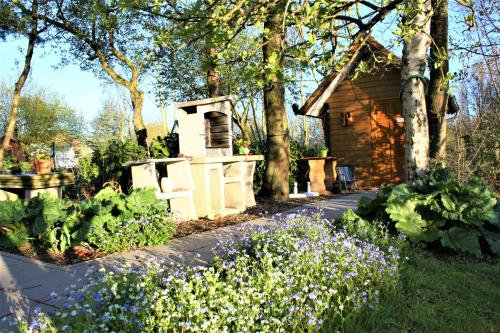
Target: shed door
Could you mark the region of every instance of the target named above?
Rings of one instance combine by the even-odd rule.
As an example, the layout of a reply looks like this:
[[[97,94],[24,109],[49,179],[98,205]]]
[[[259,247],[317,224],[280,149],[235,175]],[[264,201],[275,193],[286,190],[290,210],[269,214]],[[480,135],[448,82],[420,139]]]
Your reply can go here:
[[[402,182],[404,175],[404,126],[402,104],[399,100],[388,100],[386,101],[374,101],[371,114],[372,140],[373,181],[377,185],[384,183],[398,183]]]

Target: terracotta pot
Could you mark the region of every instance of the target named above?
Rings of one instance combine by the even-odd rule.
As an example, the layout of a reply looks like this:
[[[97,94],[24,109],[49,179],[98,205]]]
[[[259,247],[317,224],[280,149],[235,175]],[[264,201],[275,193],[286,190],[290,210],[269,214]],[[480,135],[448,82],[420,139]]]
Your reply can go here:
[[[34,162],[36,174],[50,174],[51,172],[51,164],[50,160],[35,160]]]

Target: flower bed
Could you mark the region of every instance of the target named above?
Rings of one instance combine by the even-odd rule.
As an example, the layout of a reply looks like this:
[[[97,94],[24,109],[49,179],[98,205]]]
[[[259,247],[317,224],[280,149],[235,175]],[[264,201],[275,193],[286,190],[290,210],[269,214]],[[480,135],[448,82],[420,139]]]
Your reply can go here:
[[[218,246],[213,267],[177,268],[168,267],[154,259],[150,260],[143,271],[124,266],[114,271],[88,272],[94,276],[82,289],[68,291],[64,298],[64,308],[51,317],[39,312],[31,324],[19,322],[20,332],[29,330],[82,332],[111,331],[119,332],[150,331],[234,332],[249,331],[274,332],[332,331],[341,330],[344,323],[363,309],[376,305],[382,295],[394,289],[397,283],[399,274],[399,251],[385,238],[377,245],[362,240],[341,230],[333,232],[334,228],[328,222],[315,218],[300,217],[279,223],[275,228],[248,229],[239,241],[224,241]]]
[[[30,200],[0,201],[0,249],[13,250],[29,246],[36,251],[50,251],[58,253],[68,252],[78,247],[83,247],[103,253],[112,253],[140,247],[164,244],[170,240],[175,232],[175,220],[172,214],[168,213],[166,203],[157,199],[153,189],[138,189],[133,191],[127,196],[117,193],[108,187],[100,191],[94,198],[77,202],[68,201],[49,195],[43,195]]]

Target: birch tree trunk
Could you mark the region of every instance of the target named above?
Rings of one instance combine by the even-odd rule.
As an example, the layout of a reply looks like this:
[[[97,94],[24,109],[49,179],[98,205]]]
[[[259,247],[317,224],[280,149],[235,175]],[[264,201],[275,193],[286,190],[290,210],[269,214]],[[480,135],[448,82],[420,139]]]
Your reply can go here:
[[[430,29],[430,21],[431,5],[430,0],[412,0],[407,3],[406,11],[407,15],[404,21],[409,22],[409,27],[413,33],[405,38],[403,50],[401,75],[402,77],[402,98],[405,123],[405,146],[406,150],[405,159],[406,181],[411,182],[423,175],[429,170],[429,141],[427,111],[425,100],[425,94],[424,75],[426,64],[426,56],[430,41],[429,35]]]
[[[270,13],[264,26],[269,30],[268,38],[264,38],[263,55],[264,66],[273,69],[272,73],[264,78],[266,84],[264,88],[264,106],[267,134],[267,139],[268,149],[266,158],[267,162],[264,190],[264,194],[268,194],[273,200],[288,200],[289,192],[289,151],[290,147],[288,131],[288,125],[285,107],[285,90],[283,78],[278,75],[284,73],[283,51],[284,35],[282,29],[282,14],[278,8],[275,13]]]
[[[448,55],[448,0],[431,0],[434,11],[431,21],[430,32],[433,42],[430,48],[430,110],[429,125],[430,147],[430,157],[439,159],[444,162],[446,155],[446,139],[447,135],[446,128],[446,119],[448,100],[448,89],[447,76],[449,68],[449,64],[447,59],[441,58]]]
[[[308,120],[306,116],[303,116],[304,138],[304,145],[307,149],[308,148],[310,143],[310,134]],[[305,105],[305,87],[303,79],[303,76],[301,76],[300,95],[301,101],[301,105]]]
[[[3,170],[3,168],[5,153],[8,149],[10,145],[10,141],[13,136],[17,115],[18,107],[22,90],[28,77],[31,67],[31,62],[38,34],[37,30],[38,28],[38,22],[37,18],[38,12],[38,0],[32,0],[32,14],[31,29],[28,35],[28,45],[25,56],[23,69],[15,85],[13,95],[11,101],[11,107],[9,121],[5,133],[4,139],[0,147],[0,170]]]

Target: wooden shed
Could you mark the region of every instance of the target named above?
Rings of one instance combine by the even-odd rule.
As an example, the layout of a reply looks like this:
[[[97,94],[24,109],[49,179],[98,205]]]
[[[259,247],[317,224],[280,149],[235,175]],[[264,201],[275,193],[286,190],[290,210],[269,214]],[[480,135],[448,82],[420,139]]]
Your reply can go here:
[[[391,54],[392,61],[387,61],[390,52],[370,36],[362,47],[351,49],[351,59],[341,70],[328,74],[301,108],[294,107],[295,114],[322,118],[326,144],[329,148],[329,155],[339,158],[339,164],[347,164],[353,166],[359,179],[358,186],[362,188],[369,188],[385,183],[398,183],[404,180],[405,134],[402,102],[400,100],[401,75],[400,70],[402,60]],[[353,80],[356,66],[362,61],[373,64],[373,55],[386,61],[368,74],[361,74]]]
[[[9,147],[7,151],[10,155],[20,161],[24,160],[24,154],[21,142],[20,141],[17,137],[17,131],[15,131],[14,136],[10,139],[9,146]],[[3,142],[6,134],[1,134],[3,135],[0,135],[0,146]]]

